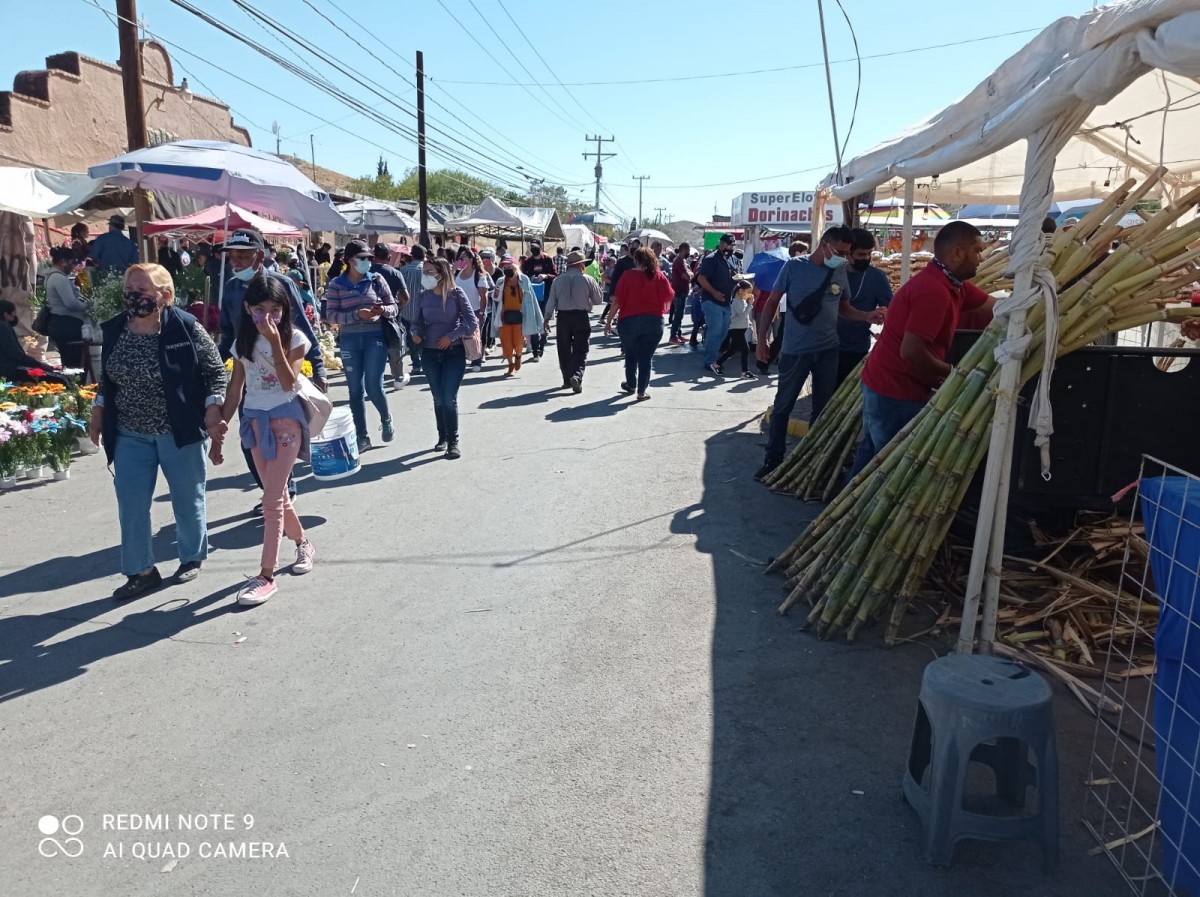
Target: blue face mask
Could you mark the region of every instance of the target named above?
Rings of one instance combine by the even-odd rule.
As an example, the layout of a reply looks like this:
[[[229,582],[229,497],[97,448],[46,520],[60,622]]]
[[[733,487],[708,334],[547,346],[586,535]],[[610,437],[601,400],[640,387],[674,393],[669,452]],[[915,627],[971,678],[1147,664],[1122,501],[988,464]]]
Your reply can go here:
[[[831,269],[836,270],[843,268],[847,263],[846,258],[834,255],[825,259],[824,264],[826,267]]]
[[[255,275],[256,269],[252,266],[233,273],[234,278],[244,282],[249,282]]]
[[[356,259],[355,266],[358,273],[365,275],[371,272],[371,261],[366,259]]]

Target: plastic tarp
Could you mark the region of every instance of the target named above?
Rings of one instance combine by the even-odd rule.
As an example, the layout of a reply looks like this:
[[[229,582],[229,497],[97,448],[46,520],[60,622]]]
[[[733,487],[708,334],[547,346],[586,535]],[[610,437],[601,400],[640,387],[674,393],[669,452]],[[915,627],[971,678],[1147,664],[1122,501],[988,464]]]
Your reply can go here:
[[[1200,15],[1194,0],[1126,0],[1080,16],[1063,18],[1052,24],[959,102],[844,165],[842,186],[834,173],[823,181],[841,200],[878,188],[878,195],[902,195],[904,179],[916,179],[920,197],[945,204],[1018,201],[1025,176],[1026,137],[1082,104],[1094,107],[1057,157],[1053,177],[1058,201],[1101,196],[1130,176],[1142,176],[1161,162],[1170,170],[1165,186],[1177,190],[1200,173],[1200,82]]]
[[[105,187],[105,181],[82,174],[45,169],[17,167],[0,167],[0,211],[6,211],[30,218],[50,218],[76,211]]]
[[[219,141],[184,140],[133,151],[90,168],[87,175],[116,184],[201,198],[214,203],[233,203],[269,214],[299,227],[344,232],[347,224],[325,192],[290,163],[274,155],[241,145]]]
[[[143,228],[147,235],[163,233],[217,233],[226,230],[226,206],[220,205],[204,209],[194,214],[177,218],[152,221]],[[261,217],[231,203],[228,209],[228,230],[251,228],[257,230],[266,237],[299,237],[301,232],[292,226]]]
[[[595,245],[597,241],[596,236],[586,225],[578,224],[566,224],[562,226],[564,243],[569,247],[578,246],[587,249]]]
[[[444,225],[450,230],[468,230],[480,227],[490,227],[507,228],[519,230],[525,226],[523,220],[498,200],[488,197],[471,213],[461,218],[448,219]]]
[[[336,205],[337,210],[346,218],[348,229],[355,233],[392,233],[408,235],[418,234],[420,227],[418,221],[394,204],[382,200],[364,199]]]

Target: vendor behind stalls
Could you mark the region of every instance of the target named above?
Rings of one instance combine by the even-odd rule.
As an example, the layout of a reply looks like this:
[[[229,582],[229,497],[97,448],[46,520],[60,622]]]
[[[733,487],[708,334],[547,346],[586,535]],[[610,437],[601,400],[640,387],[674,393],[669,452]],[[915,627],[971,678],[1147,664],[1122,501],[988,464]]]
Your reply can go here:
[[[881,334],[867,358],[862,377],[864,438],[859,447],[852,472],[852,478],[924,407],[931,395],[953,369],[945,360],[961,313],[980,310],[990,312],[996,300],[967,281],[975,275],[985,250],[980,230],[965,221],[952,221],[940,230],[935,241],[933,262],[912,277],[895,295],[890,304]]]
[[[871,232],[861,228],[854,228],[852,232],[851,248],[847,273],[849,288],[849,300],[851,307],[864,312],[871,312],[888,306],[892,298],[892,290],[886,273],[872,265],[872,254],[876,246],[875,239]],[[837,324],[840,347],[837,378],[838,385],[853,371],[868,353],[871,347],[870,323],[840,317]]]

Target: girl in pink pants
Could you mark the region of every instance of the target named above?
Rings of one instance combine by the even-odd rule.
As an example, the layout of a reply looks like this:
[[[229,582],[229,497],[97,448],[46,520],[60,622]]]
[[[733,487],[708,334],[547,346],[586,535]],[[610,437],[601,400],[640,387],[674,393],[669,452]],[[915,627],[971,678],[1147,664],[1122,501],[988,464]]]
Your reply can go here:
[[[290,298],[280,279],[259,274],[247,287],[233,349],[234,371],[221,412],[227,422],[242,401],[240,435],[243,447],[250,450],[263,486],[264,543],[259,574],[249,579],[238,595],[238,604],[250,606],[261,604],[276,594],[275,572],[281,535],[285,535],[296,545],[296,559],[291,571],[296,575],[311,572],[315,554],[287,494],[287,483],[297,458],[308,456],[309,435],[302,405],[298,398],[300,364],[309,347],[307,338],[293,328]],[[220,443],[214,442],[209,454],[215,465],[222,462]]]

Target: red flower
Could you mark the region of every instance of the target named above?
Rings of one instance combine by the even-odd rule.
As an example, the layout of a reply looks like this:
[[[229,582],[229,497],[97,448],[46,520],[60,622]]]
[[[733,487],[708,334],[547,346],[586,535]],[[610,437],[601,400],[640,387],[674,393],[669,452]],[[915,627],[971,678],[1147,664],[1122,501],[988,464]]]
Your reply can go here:
[[[34,420],[34,416],[32,410],[27,409],[24,414],[24,418],[26,422],[30,423]]]
[[[37,377],[43,377],[46,375],[46,371],[40,368],[31,368],[27,371],[30,376]]]

